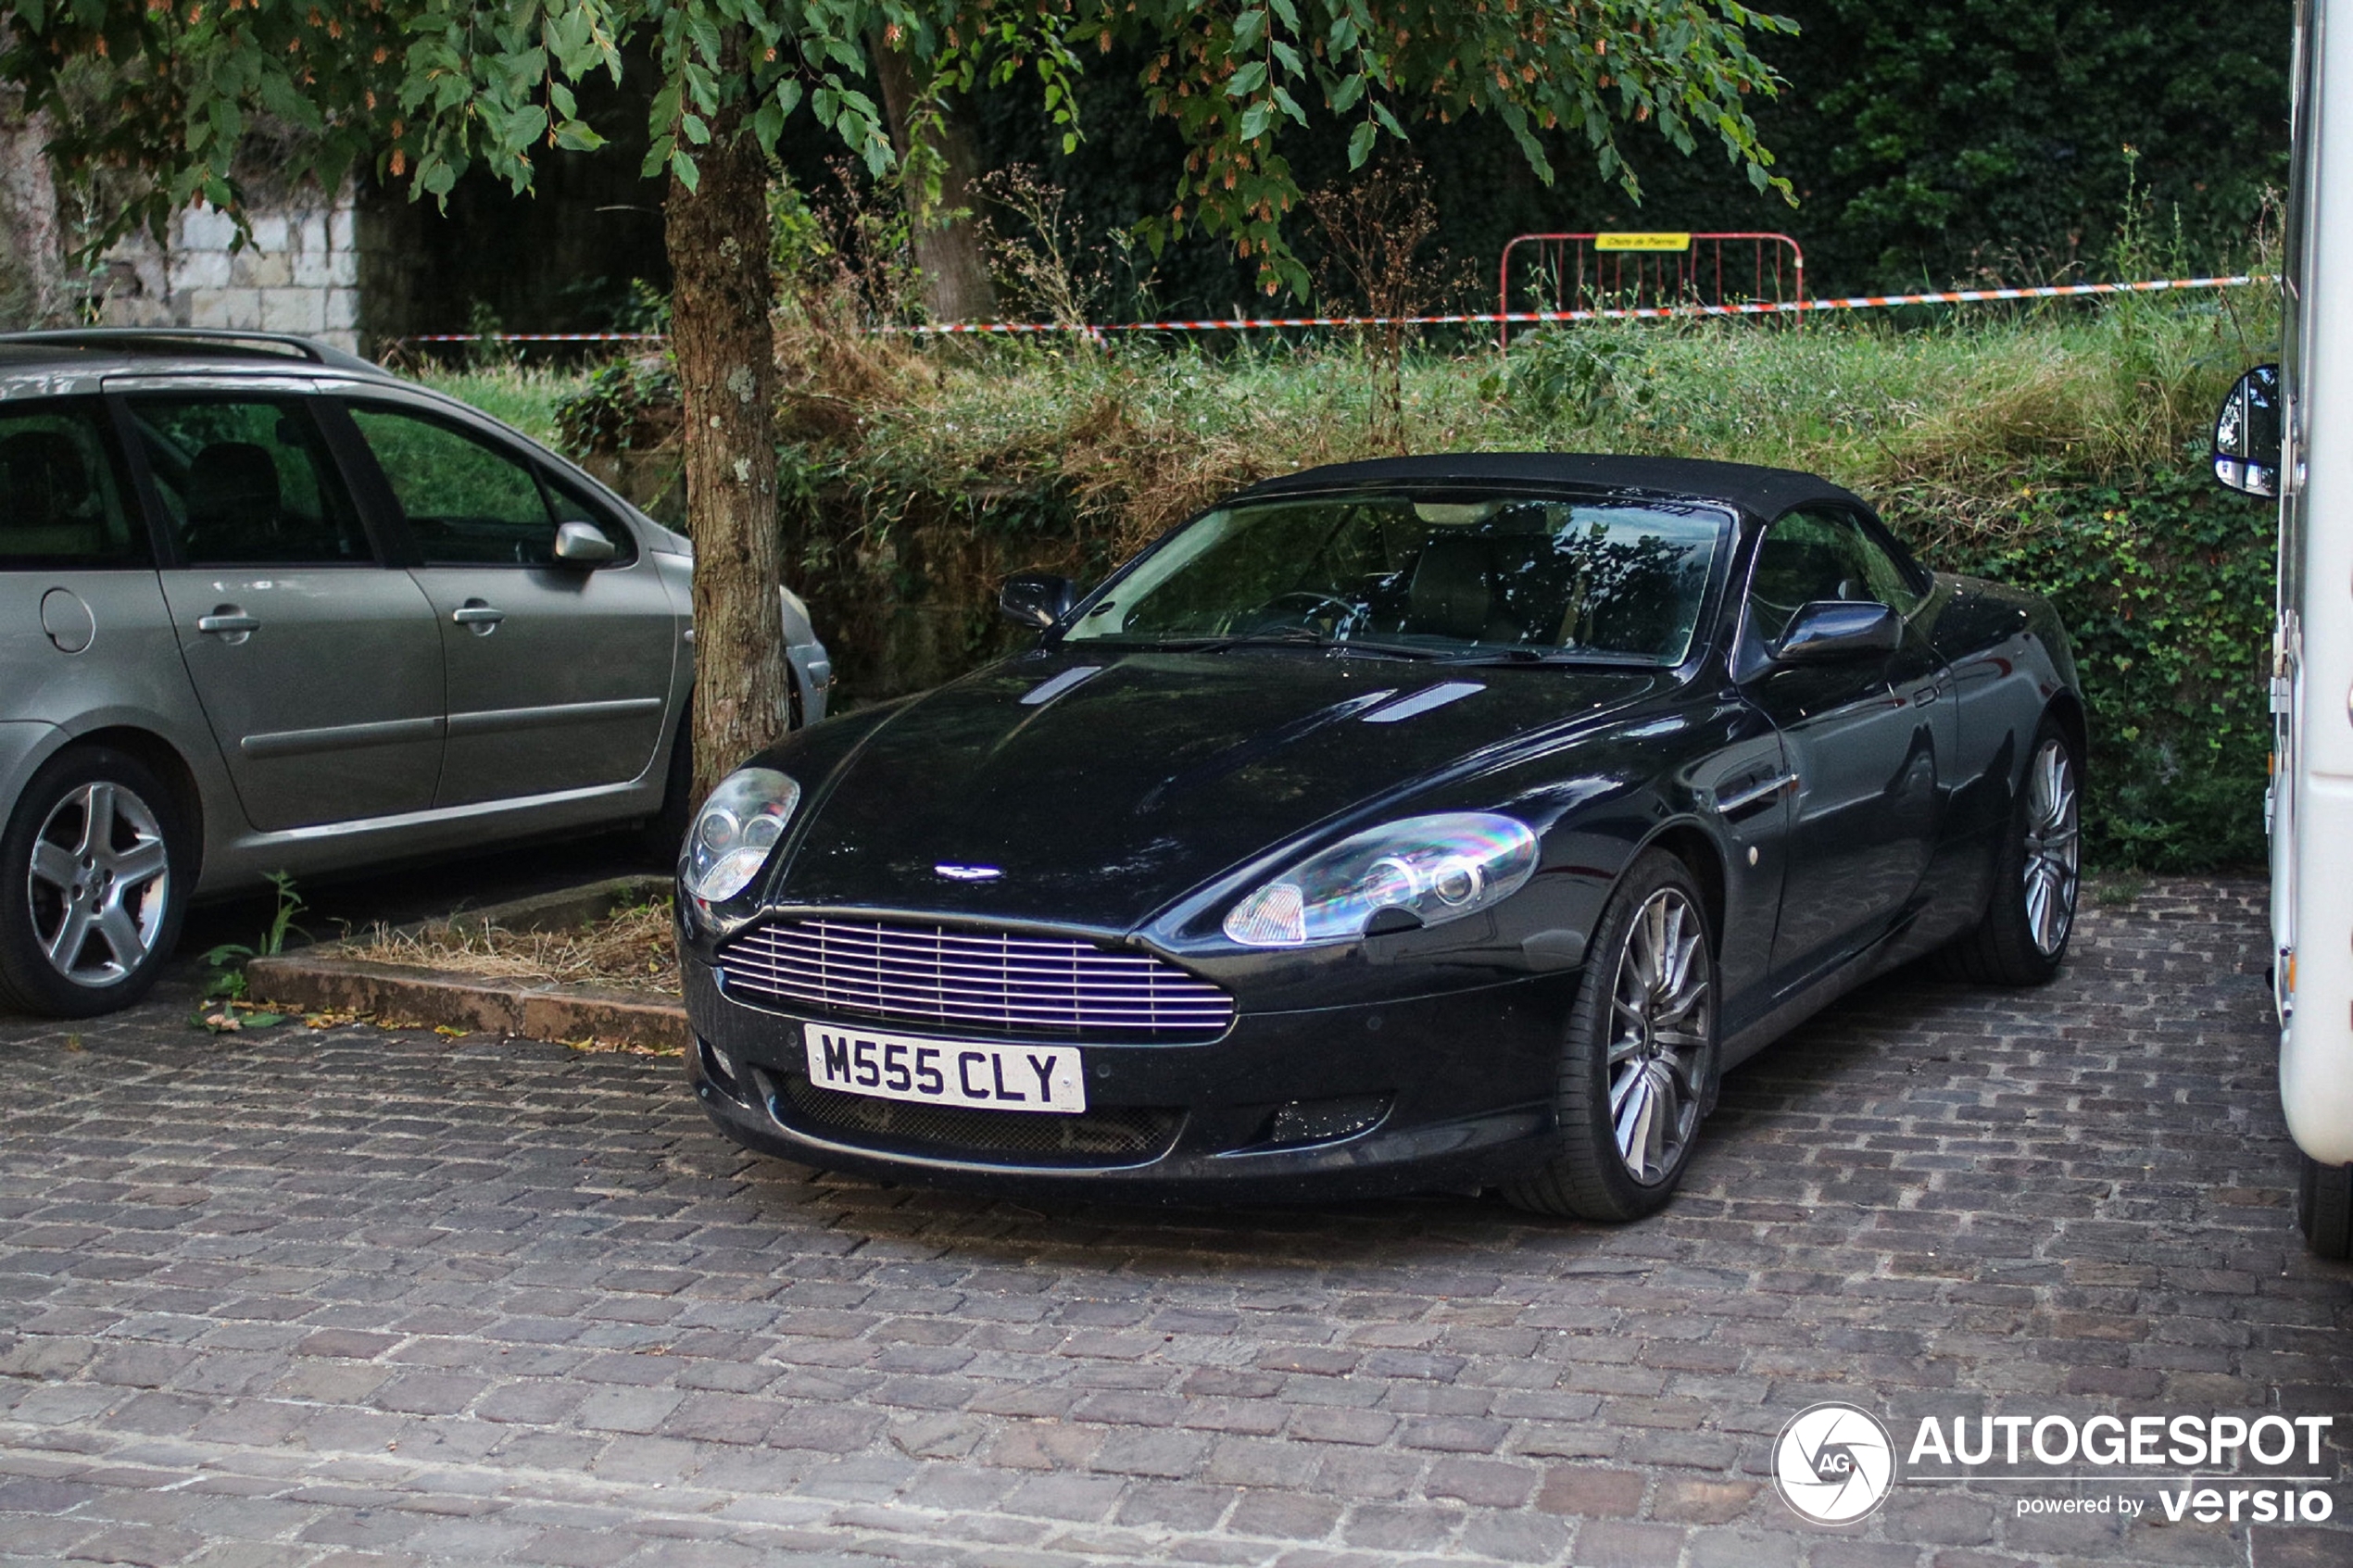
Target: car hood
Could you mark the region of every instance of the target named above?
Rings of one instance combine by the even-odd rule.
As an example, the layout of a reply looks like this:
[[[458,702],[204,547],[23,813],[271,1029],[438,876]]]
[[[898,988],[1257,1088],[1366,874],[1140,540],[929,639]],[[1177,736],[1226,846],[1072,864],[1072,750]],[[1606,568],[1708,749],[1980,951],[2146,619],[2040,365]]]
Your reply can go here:
[[[1460,667],[1272,650],[1117,654],[1091,650],[1016,657],[912,701],[871,726],[822,779],[800,775],[813,794],[803,832],[768,897],[787,904],[915,910],[1129,932],[1190,891],[1309,833],[1457,775],[1488,770],[1672,684],[1669,672],[1560,667]],[[792,771],[798,759],[789,746],[776,762]]]

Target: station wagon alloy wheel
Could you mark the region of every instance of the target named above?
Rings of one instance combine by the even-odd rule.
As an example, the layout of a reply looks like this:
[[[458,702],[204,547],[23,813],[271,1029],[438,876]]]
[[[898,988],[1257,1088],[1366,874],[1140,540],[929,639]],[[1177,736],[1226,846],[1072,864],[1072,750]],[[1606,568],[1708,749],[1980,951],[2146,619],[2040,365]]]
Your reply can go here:
[[[2078,889],[2080,857],[2079,792],[2072,760],[2061,741],[2047,738],[2037,753],[2029,773],[2028,822],[2022,873],[2030,933],[2039,952],[2047,958],[2058,955],[2069,935]]]
[[[51,809],[35,840],[30,864],[28,893],[37,944],[57,972],[77,985],[94,987],[118,984],[137,969],[157,943],[170,902],[170,863],[160,822],[147,803],[122,784],[97,780],[72,790]]]
[[[194,873],[194,856],[179,798],[145,761],[112,747],[84,744],[57,754],[29,781],[0,835],[0,1003],[52,1017],[87,1017],[130,1004],[149,989],[176,945]]]

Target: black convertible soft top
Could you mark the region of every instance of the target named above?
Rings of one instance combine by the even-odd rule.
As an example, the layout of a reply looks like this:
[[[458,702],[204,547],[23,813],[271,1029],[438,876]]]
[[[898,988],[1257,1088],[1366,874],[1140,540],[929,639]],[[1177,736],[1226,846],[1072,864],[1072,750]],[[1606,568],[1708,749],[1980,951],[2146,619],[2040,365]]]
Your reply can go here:
[[[1288,494],[1385,486],[1458,483],[1559,485],[1725,502],[1768,521],[1807,503],[1834,503],[1873,510],[1852,493],[1818,476],[1794,470],[1698,459],[1611,455],[1484,452],[1402,457],[1317,467],[1260,482],[1236,498],[1263,499]]]

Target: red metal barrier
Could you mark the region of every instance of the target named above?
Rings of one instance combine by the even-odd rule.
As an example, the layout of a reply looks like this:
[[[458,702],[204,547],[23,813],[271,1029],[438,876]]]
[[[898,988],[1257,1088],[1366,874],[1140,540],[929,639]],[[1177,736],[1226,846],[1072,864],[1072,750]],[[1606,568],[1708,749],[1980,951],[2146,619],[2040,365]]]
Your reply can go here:
[[[1499,347],[1507,347],[1511,316],[1531,310],[1552,313],[1591,311],[1666,314],[1687,308],[1705,313],[1779,313],[1785,309],[1801,320],[1806,305],[1803,250],[1793,237],[1774,232],[1672,232],[1530,233],[1514,237],[1504,249],[1499,270]],[[1535,258],[1522,265],[1522,286],[1532,301],[1515,311],[1513,279],[1515,253],[1532,247]]]

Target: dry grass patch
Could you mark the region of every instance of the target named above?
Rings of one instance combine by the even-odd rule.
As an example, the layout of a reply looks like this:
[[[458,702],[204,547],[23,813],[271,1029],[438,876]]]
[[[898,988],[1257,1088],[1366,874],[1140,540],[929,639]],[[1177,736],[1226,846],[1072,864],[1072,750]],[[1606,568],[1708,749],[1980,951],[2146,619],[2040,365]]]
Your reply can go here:
[[[342,956],[360,960],[454,972],[491,979],[533,984],[583,985],[670,997],[682,995],[672,902],[665,900],[624,907],[585,925],[547,931],[514,931],[476,922],[453,922],[412,930],[379,930],[346,946]]]

